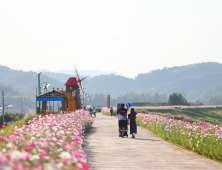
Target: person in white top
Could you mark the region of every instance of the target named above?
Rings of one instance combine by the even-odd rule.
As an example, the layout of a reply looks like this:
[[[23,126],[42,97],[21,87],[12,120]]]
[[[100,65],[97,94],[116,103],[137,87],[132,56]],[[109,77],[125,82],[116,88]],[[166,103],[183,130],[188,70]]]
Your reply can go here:
[[[96,109],[97,108],[93,107],[93,112],[95,118],[96,116]]]

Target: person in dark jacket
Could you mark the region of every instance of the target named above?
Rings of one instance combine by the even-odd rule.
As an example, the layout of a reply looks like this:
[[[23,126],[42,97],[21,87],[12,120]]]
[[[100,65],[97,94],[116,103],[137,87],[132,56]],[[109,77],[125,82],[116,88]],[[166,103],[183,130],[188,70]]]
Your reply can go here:
[[[110,110],[111,116],[112,118],[113,113],[113,109],[112,106]]]
[[[90,106],[89,111],[92,117],[92,108]]]
[[[137,134],[137,130],[136,117],[137,114],[134,110],[134,108],[131,108],[130,114],[128,114],[128,119],[130,122],[130,134],[132,134],[132,137],[130,138],[135,138],[135,134]]]
[[[125,105],[123,102],[121,105],[121,108],[118,109],[117,112],[119,123],[119,137],[124,137],[125,130],[127,126],[127,110],[125,107],[124,109]],[[122,129],[122,134],[121,132]]]

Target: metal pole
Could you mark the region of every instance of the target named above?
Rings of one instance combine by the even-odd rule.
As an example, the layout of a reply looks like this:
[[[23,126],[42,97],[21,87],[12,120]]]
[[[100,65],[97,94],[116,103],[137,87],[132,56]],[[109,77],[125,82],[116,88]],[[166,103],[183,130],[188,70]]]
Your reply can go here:
[[[2,109],[2,117],[3,121],[2,125],[4,125],[4,91],[2,89],[2,102],[3,100]]]
[[[21,98],[21,115],[22,113],[22,96]]]
[[[37,100],[35,98],[35,112],[37,115]],[[37,95],[37,87],[36,89],[36,97]]]
[[[38,95],[40,95],[40,74],[38,74]],[[39,100],[38,105],[39,106],[38,113],[36,114],[40,114],[40,102]]]
[[[84,109],[84,104],[85,94],[83,91],[83,107]]]

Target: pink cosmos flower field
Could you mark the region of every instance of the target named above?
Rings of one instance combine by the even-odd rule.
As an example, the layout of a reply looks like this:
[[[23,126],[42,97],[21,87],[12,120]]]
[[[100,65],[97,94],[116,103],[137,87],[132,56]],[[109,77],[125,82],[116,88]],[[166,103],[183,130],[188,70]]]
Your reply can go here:
[[[143,114],[145,113],[137,113],[137,124],[146,128],[157,134],[159,136],[164,139],[178,144],[188,149],[196,152],[202,155],[204,155],[210,158],[215,159],[222,161],[222,125],[213,125],[209,123],[203,123],[200,121],[194,122],[192,123],[179,120],[171,119],[167,117],[162,117],[164,116],[149,113]]]
[[[0,170],[4,169],[9,170],[15,169],[18,170],[36,170],[41,169],[60,170],[62,169],[67,170],[76,169],[81,170],[88,169],[89,165],[87,164],[86,155],[83,150],[82,147],[84,135],[84,132],[92,125],[93,119],[87,111],[80,110],[67,114],[59,115],[61,114],[52,114],[45,116],[40,116],[30,121],[28,125],[24,125],[19,127],[15,127],[13,135],[3,136],[1,130],[0,139]],[[34,114],[29,113],[29,116]]]

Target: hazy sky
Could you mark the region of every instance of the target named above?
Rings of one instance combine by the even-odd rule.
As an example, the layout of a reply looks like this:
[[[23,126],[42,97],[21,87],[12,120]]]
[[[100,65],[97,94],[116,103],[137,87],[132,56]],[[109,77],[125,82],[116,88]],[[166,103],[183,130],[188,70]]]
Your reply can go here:
[[[63,1],[53,0],[49,1],[45,0],[0,0],[0,65],[4,65],[14,69],[22,69],[26,71],[42,69],[48,69],[54,71],[68,69],[72,69],[75,64],[79,70],[92,70],[115,71],[129,77],[133,77],[140,73],[149,72],[150,70],[159,69],[166,67],[178,66],[209,61],[222,63],[222,0],[216,0],[128,0],[78,0]]]

